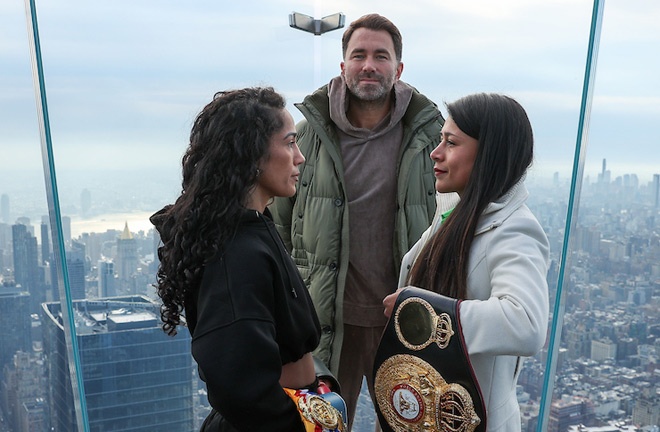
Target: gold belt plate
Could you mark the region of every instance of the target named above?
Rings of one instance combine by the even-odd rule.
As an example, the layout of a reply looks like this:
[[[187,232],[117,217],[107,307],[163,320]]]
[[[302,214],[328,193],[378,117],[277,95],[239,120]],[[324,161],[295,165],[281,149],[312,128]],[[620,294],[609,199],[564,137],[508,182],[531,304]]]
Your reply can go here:
[[[375,394],[380,411],[394,431],[409,432],[473,432],[481,421],[475,411],[472,399],[468,391],[459,384],[447,382],[437,370],[420,358],[405,354],[399,354],[386,359],[378,369],[375,378]]]
[[[344,428],[343,420],[340,413],[333,407],[331,403],[319,396],[309,394],[298,400],[299,409],[303,416],[313,423],[319,424],[323,428],[333,430],[337,429],[343,432]]]

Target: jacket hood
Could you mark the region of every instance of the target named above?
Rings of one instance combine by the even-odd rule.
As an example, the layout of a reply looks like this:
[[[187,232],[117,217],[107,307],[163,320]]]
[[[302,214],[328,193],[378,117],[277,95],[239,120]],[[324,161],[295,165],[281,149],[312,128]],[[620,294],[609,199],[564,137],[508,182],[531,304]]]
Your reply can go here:
[[[319,134],[327,136],[334,139],[336,137],[335,126],[331,118],[330,109],[330,97],[329,95],[331,84],[337,80],[341,82],[341,76],[337,76],[331,80],[329,84],[321,87],[311,94],[305,97],[302,102],[294,104],[304,116],[306,118],[301,122],[308,122],[316,125],[322,129],[323,133],[318,129],[315,128]],[[398,79],[397,84],[407,87],[411,89],[410,99],[407,108],[400,119],[404,125],[419,127],[437,119],[442,116],[438,109],[436,104],[422,94],[418,92],[416,88]]]
[[[343,74],[331,80],[328,86],[328,90],[330,113],[330,117],[338,128],[348,135],[366,141],[376,139],[385,134],[395,126],[403,117],[407,109],[413,94],[413,89],[406,83],[399,81],[395,82],[394,87],[393,107],[383,120],[373,129],[368,129],[357,127],[351,124],[347,117],[347,112],[349,105],[348,89]]]

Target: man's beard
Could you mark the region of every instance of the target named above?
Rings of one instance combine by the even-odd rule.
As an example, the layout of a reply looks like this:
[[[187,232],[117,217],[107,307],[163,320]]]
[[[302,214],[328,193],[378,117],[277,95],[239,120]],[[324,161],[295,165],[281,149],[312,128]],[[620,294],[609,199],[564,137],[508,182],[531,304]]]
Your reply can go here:
[[[347,86],[349,91],[353,97],[361,101],[368,102],[385,101],[394,84],[395,76],[393,75],[389,78],[383,75],[372,73],[368,74],[360,74],[352,79],[346,81]],[[360,85],[360,79],[367,78],[371,79],[375,78],[379,80],[379,85],[372,84]]]

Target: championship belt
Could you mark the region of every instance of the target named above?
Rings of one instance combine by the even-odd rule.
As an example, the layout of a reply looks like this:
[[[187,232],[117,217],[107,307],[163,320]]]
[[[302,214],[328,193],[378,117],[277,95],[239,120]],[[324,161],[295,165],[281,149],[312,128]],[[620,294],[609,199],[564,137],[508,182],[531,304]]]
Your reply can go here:
[[[346,408],[344,400],[337,393],[332,392],[321,394],[310,391],[306,389],[296,389],[284,388],[285,392],[295,403],[305,427],[305,432],[343,432],[348,430],[346,426],[348,423],[346,413]]]
[[[376,401],[375,406],[382,430],[386,432],[428,432],[432,431],[447,432],[486,432],[486,412],[481,392],[472,369],[463,338],[458,311],[459,301],[418,288],[408,287],[400,292],[380,342],[374,362],[374,386]]]

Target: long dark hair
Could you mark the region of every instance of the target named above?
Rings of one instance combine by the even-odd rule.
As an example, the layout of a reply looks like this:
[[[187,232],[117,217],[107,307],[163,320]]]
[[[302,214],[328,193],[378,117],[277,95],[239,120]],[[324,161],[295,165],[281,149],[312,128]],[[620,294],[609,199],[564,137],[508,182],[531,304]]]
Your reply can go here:
[[[523,176],[533,160],[533,133],[527,114],[520,104],[510,97],[498,94],[479,93],[467,96],[446,105],[449,115],[460,129],[469,136],[478,140],[478,148],[472,171],[458,205],[422,249],[411,270],[408,280],[409,284],[422,287],[454,298],[465,299],[467,290],[468,258],[479,218],[489,203],[495,201],[511,189]]]
[[[256,181],[260,161],[268,157],[269,140],[273,133],[283,126],[282,110],[285,106],[285,99],[271,88],[248,88],[217,93],[196,117],[190,136],[190,143],[182,160],[182,191],[175,203],[167,206],[151,216],[150,220],[159,232],[162,244],[157,250],[160,263],[157,275],[157,292],[162,301],[161,316],[164,331],[170,335],[175,335],[187,302],[191,297],[192,291],[197,289],[205,263],[222,248],[223,244],[234,234],[247,198]]]

